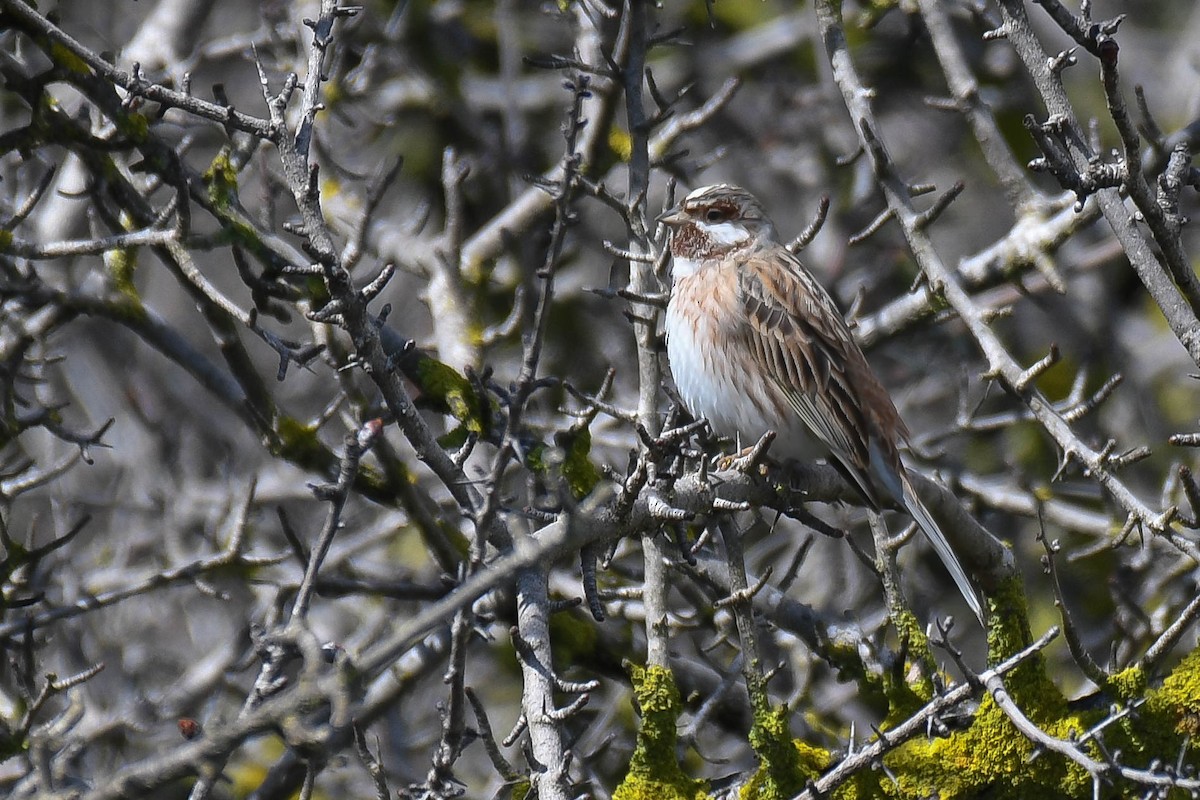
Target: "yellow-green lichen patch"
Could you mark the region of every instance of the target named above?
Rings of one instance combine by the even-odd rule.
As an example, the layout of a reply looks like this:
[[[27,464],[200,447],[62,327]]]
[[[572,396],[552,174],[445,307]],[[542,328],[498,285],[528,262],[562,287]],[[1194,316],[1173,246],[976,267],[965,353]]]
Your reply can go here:
[[[906,654],[905,674],[884,673],[881,687],[887,702],[887,714],[882,725],[884,729],[897,725],[916,712],[932,698],[934,690],[931,674],[937,668],[930,652],[928,639],[915,615],[906,608],[892,614],[892,620],[900,639],[900,652]]]
[[[1029,626],[1027,606],[1022,581],[1015,575],[987,594],[986,603],[988,664],[998,664],[1030,645],[1033,641]]]
[[[243,248],[253,253],[260,253],[265,247],[258,231],[245,220],[231,214],[224,214],[221,220],[227,225],[223,232],[225,240],[232,244]]]
[[[81,75],[92,75],[92,70],[82,58],[59,41],[53,41],[49,43],[48,54],[55,64],[62,67],[71,72]]]
[[[682,706],[680,695],[671,672],[665,668],[652,666],[644,668],[633,665],[631,672],[634,692],[641,714],[642,722],[628,772],[613,794],[614,800],[699,800],[706,797],[705,782],[687,777],[680,768],[676,755],[677,731],[676,723]]]
[[[932,691],[932,682],[924,669],[912,668],[908,670],[909,680],[886,677],[883,683],[888,705],[887,715],[879,727],[885,731],[902,723],[920,710],[929,701]]]
[[[1091,779],[1083,768],[1062,757],[1041,753],[1035,759],[1036,745],[1017,729],[989,694],[983,699],[969,730],[931,741],[914,740],[885,757],[884,763],[899,782],[900,797],[921,797],[939,795],[943,798],[989,797],[998,800],[1018,800],[1031,797],[1091,797]],[[1078,718],[1065,716],[1037,724],[1049,735],[1064,739],[1072,731],[1086,730],[1087,723]]]
[[[138,261],[136,248],[128,247],[119,247],[105,252],[103,258],[108,271],[113,289],[129,302],[140,308],[142,302],[134,281]],[[127,213],[122,213],[120,221],[125,230],[132,230],[133,222]]]
[[[309,470],[323,474],[327,473],[335,464],[335,458],[332,452],[320,439],[315,425],[306,424],[290,416],[280,416],[276,424],[276,441],[270,444],[273,453]]]
[[[320,440],[317,425],[304,423],[292,417],[280,414],[275,425],[275,429],[266,435],[266,445],[273,454],[307,470],[331,477],[338,464],[338,456]],[[354,482],[355,489],[369,497],[394,499],[395,487],[389,484],[389,476],[369,465],[360,463]]]
[[[105,252],[104,259],[110,278],[112,287],[130,306],[129,311],[144,312],[142,301],[134,280],[134,276],[137,266],[137,251],[133,248],[118,248]]]
[[[1195,739],[1200,735],[1200,647],[1187,655],[1164,680],[1161,687],[1148,693],[1146,705],[1151,713],[1159,717],[1165,725],[1169,725],[1177,734]]]
[[[555,435],[556,444],[564,450],[562,473],[573,496],[577,499],[581,499],[589,494],[599,481],[600,473],[590,459],[590,453],[592,440],[589,428],[581,427],[562,432]]]
[[[471,383],[455,369],[435,358],[422,358],[416,369],[416,381],[421,391],[421,399],[437,409],[449,414],[462,423],[469,431],[479,434],[485,433],[485,422],[479,397]]]
[[[880,675],[867,667],[863,660],[863,655],[859,648],[859,643],[855,637],[846,636],[831,639],[827,642],[824,652],[824,656],[828,663],[836,669],[839,682],[855,684],[858,688],[859,700],[871,707],[885,711],[889,706],[888,694]]]
[[[1147,687],[1147,680],[1145,672],[1139,667],[1134,666],[1109,676],[1104,688],[1111,695],[1116,699],[1126,703],[1131,702],[1145,696]]]
[[[893,612],[891,616],[892,622],[896,629],[901,641],[902,648],[910,657],[920,659],[928,658],[930,653],[928,639],[915,615],[909,609],[903,609],[898,612]]]
[[[203,174],[203,179],[208,193],[208,197],[214,208],[220,211],[227,211],[237,199],[238,179],[237,171],[232,162],[228,147],[221,149]]]
[[[114,120],[119,133],[134,144],[141,144],[148,139],[150,122],[144,114],[137,112],[131,112],[125,114],[117,115]]]
[[[985,796],[990,798],[1063,797],[1088,796],[1092,782],[1084,769],[1066,759],[1044,753],[1033,759],[1036,746],[1018,730],[989,693],[982,700],[970,728],[935,740],[913,740],[887,755],[883,761],[896,780],[897,797],[922,797],[937,795],[945,799]],[[1065,699],[1047,675],[1044,659],[1037,653],[1004,676],[1004,689],[1027,717],[1052,737],[1066,738],[1090,727],[1088,720],[1070,713]],[[1031,638],[1020,580],[1014,577],[989,595],[989,660],[996,664],[1029,645]]]
[[[772,709],[754,702],[752,697],[752,706],[767,709],[755,712],[749,743],[761,762],[754,776],[742,787],[740,800],[783,800],[794,796],[803,790],[808,781],[815,779],[828,764],[828,753],[795,741],[791,737],[789,727],[789,711],[785,705]]]
[[[883,756],[884,770],[862,770],[831,794],[836,798],[916,798],[1015,800],[1030,798],[1093,798],[1094,782],[1086,769],[1067,757],[1045,750],[1021,731],[990,692],[983,695],[969,727],[937,739],[912,739]],[[1104,697],[1125,704],[1144,698],[1146,703],[1104,727],[1103,737],[1108,752],[1119,752],[1122,763],[1143,769],[1158,763],[1195,762],[1200,749],[1189,744],[1200,732],[1200,651],[1190,652],[1156,689],[1147,689],[1147,676],[1140,668],[1130,668],[1105,680]],[[1101,762],[1105,759],[1094,740],[1077,740],[1116,712],[1102,702],[1069,703],[1051,679],[1041,653],[1032,655],[1003,676],[1003,688],[1024,716],[1049,737],[1074,744],[1082,753]],[[789,750],[781,746],[787,737],[786,720],[780,710],[757,717],[750,741],[763,764],[742,790],[742,798],[791,797],[797,785],[832,766],[828,754],[812,745],[797,743]],[[1031,640],[1020,581],[1014,578],[990,594],[989,657],[994,664],[1025,648]],[[892,707],[909,704],[898,693],[900,682],[893,678],[888,697]],[[1137,788],[1117,778],[1110,788],[1116,797]],[[912,716],[907,708],[895,718]],[[903,683],[912,690],[911,678]]]
[[[105,259],[113,285],[122,295],[133,298],[137,298],[137,291],[132,280],[137,267],[137,258],[136,251],[131,248],[117,248],[105,253]]]
[[[629,133],[618,128],[614,127],[609,130],[608,141],[609,147],[621,162],[628,162],[631,156],[632,150],[632,139]]]

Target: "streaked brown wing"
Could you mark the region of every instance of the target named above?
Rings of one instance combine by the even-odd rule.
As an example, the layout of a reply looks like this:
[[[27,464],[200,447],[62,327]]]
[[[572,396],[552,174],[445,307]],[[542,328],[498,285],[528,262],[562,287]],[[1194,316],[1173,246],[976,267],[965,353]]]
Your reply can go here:
[[[774,378],[799,416],[847,465],[867,472],[870,459],[869,447],[872,437],[884,449],[886,459],[899,466],[896,438],[906,434],[889,396],[871,370],[833,300],[790,252],[782,247],[758,254],[739,271],[739,294],[747,322],[745,340],[758,365]]]

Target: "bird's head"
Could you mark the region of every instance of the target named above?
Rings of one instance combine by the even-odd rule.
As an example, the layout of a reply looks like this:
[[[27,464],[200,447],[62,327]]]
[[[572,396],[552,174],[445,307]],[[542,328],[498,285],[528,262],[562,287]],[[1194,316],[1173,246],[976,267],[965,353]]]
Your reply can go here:
[[[755,197],[742,188],[727,184],[718,184],[695,189],[677,206],[659,217],[658,221],[671,229],[671,252],[677,263],[681,261],[700,263],[751,247],[759,246],[775,239],[775,228]]]

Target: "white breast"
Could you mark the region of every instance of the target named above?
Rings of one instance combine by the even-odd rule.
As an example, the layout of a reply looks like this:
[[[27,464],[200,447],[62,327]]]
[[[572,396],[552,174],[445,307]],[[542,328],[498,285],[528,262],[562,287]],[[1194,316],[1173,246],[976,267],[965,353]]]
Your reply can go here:
[[[701,265],[694,262],[688,263],[680,270],[682,259],[676,259],[674,288],[666,316],[667,352],[672,374],[681,398],[693,416],[707,418],[717,435],[739,439],[743,446],[751,446],[768,430],[774,430],[778,437],[770,452],[777,458],[811,458],[824,453],[806,426],[789,406],[781,391],[770,378],[756,368],[748,351],[733,334],[738,328],[736,295],[736,276],[731,269],[723,275],[715,268],[700,269]]]

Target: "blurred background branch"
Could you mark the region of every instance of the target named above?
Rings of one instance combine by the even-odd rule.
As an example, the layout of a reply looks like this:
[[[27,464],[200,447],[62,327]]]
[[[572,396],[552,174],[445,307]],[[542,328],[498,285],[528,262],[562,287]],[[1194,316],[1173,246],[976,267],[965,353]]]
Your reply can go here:
[[[1126,8],[1103,2],[756,3],[520,2],[148,2],[113,5],[0,0],[0,793],[14,797],[493,797],[788,796],[844,791],[893,796],[1165,795],[1196,789],[1195,706],[1199,488],[1196,484],[1200,287],[1194,272],[1200,11],[1184,0]],[[841,305],[912,430],[913,481],[988,598],[988,630],[947,621],[971,618],[928,551],[875,525],[836,469],[822,463],[781,466],[758,456],[729,465],[734,449],[680,410],[661,347],[669,265],[654,217],[692,188],[721,181],[749,187]]]

